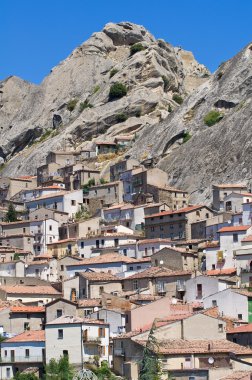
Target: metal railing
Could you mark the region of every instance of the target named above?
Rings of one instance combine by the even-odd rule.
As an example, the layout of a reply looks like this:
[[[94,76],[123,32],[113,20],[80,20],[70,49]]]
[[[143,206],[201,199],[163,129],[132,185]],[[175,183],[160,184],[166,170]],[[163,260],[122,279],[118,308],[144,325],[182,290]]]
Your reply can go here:
[[[30,363],[34,362],[38,363],[39,362],[43,363],[44,360],[42,356],[16,356],[16,355],[12,357],[11,356],[1,357],[0,360],[1,363],[21,363],[25,362],[25,363],[29,362]]]

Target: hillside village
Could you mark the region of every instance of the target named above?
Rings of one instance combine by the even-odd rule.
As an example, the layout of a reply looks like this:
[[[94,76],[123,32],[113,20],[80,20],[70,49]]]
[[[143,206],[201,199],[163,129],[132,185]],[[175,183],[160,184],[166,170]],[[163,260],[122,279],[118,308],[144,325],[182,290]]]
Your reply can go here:
[[[37,168],[37,176],[0,177],[0,318],[1,352],[0,371],[2,380],[11,379],[18,372],[34,371],[41,379],[46,364],[53,358],[67,357],[77,371],[87,364],[107,362],[116,375],[129,380],[138,380],[141,363],[146,347],[159,358],[163,379],[186,380],[250,379],[252,359],[252,193],[245,183],[212,184],[212,204],[192,204],[188,190],[170,187],[167,173],[156,167],[152,160],[147,158],[140,162],[125,155],[131,140],[128,136],[118,136],[114,141],[98,141],[91,150],[62,150],[49,152],[45,164]],[[112,155],[115,161],[107,166],[106,176],[103,176],[105,165]]]

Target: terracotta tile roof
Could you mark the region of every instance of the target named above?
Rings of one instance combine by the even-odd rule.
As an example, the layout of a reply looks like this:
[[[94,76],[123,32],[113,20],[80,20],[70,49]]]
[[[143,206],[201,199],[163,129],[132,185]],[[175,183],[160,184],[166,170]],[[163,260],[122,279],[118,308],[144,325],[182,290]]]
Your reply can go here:
[[[221,378],[220,380],[251,380],[252,371],[235,371],[230,374],[226,376]]]
[[[188,192],[184,190],[179,189],[174,187],[168,186],[157,186],[153,185],[157,188],[161,190],[164,190],[172,192],[183,193],[188,194]]]
[[[96,145],[115,145],[116,147],[116,143],[112,142],[96,142]]]
[[[252,242],[252,234],[247,236],[240,241],[244,242]]]
[[[72,191],[67,191],[63,189],[60,190],[62,190],[61,192],[57,192],[49,194],[34,198],[34,199],[27,201],[24,203],[29,203],[38,201],[39,200],[45,199],[58,197],[62,197],[68,194],[73,193],[77,191],[79,191],[80,190]]]
[[[161,244],[172,243],[171,239],[165,239],[157,238],[155,239],[146,239],[142,240],[137,243],[139,245],[146,244],[159,243]]]
[[[98,272],[83,272],[78,274],[85,278],[89,280],[90,281],[117,281],[117,282],[121,281],[119,278],[110,273]]]
[[[102,255],[91,258],[85,259],[83,261],[72,264],[65,265],[68,266],[87,266],[93,264],[113,263],[117,262],[128,263],[136,263],[139,261],[138,260],[125,256],[115,253],[107,253]]]
[[[234,289],[234,288],[231,290],[239,294],[243,295],[247,297],[252,297],[252,292],[248,291],[250,290],[244,289]]]
[[[132,301],[153,301],[163,298],[160,296],[156,296],[149,294],[135,294],[130,296],[129,295],[129,300]]]
[[[4,343],[27,342],[40,342],[45,341],[45,331],[43,330],[29,330],[31,331],[26,331],[16,336],[11,338],[4,341]]]
[[[247,231],[250,227],[251,229],[251,225],[245,225],[243,226],[231,226],[223,227],[219,230],[217,232],[221,233],[230,232]]]
[[[236,194],[247,197],[252,197],[252,193],[246,192],[240,193],[236,193],[235,191],[235,195]]]
[[[189,271],[184,271],[180,270],[174,271],[164,267],[150,267],[143,271],[135,274],[126,278],[125,280],[139,279],[144,278],[149,278],[166,277],[181,276],[185,275],[189,275],[192,273]]]
[[[39,265],[45,265],[49,266],[51,264],[47,261],[49,260],[37,260],[39,261],[34,261],[29,263],[28,266]]]
[[[203,243],[202,243],[198,246],[201,248],[218,248],[220,246],[219,241],[208,241]]]
[[[248,185],[244,184],[239,183],[241,184],[234,183],[236,184],[225,184],[213,185],[214,187],[221,188],[247,188],[247,186]]]
[[[75,242],[78,240],[75,238],[67,238],[69,239],[64,239],[56,241],[52,243],[47,243],[47,245],[52,245],[65,243],[70,242]]]
[[[12,286],[0,286],[0,289],[5,291],[6,293],[11,294],[29,294],[56,295],[60,295],[61,293],[56,290],[56,289],[49,285],[30,286],[20,285],[14,285]]]
[[[252,323],[249,324],[243,325],[241,325],[236,327],[232,327],[234,328],[228,330],[227,333],[233,334],[238,333],[252,333]]]
[[[210,270],[206,271],[206,274],[209,276],[227,275],[231,275],[236,273],[236,268],[226,268],[222,269],[218,269]]]
[[[108,324],[100,320],[89,318],[82,318],[74,316],[66,315],[64,315],[52,321],[47,323],[46,325],[65,324],[93,324],[106,325]]]
[[[237,344],[226,340],[187,340],[177,339],[175,340],[160,340],[158,346],[158,352],[165,355],[184,354],[192,354],[194,353],[199,354],[222,353],[234,353],[238,355],[252,355],[252,349]],[[134,339],[137,343],[144,346],[146,345],[146,341]]]
[[[195,206],[190,206],[173,211],[167,211],[161,212],[154,214],[148,215],[150,216],[145,216],[145,220],[146,219],[153,217],[157,217],[165,215],[169,215],[180,214],[191,212],[197,210],[201,208],[208,207],[204,205],[193,205]]]
[[[102,302],[101,299],[79,299],[78,302],[78,307],[82,308],[83,307],[96,307],[101,306]]]
[[[10,307],[10,311],[14,313],[40,313],[45,312],[45,307],[41,306],[27,306],[23,305],[25,306],[12,306]]]

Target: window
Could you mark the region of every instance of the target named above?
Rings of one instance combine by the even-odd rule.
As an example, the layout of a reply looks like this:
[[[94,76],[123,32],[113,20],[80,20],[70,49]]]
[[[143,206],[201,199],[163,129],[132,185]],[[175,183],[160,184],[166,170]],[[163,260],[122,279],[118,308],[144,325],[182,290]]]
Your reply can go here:
[[[102,286],[100,286],[99,289],[99,294],[101,295],[104,291],[104,287]]]
[[[147,256],[148,252],[147,248],[145,248],[145,256]]]
[[[29,315],[28,313],[26,316],[27,319],[30,319],[31,317],[30,313]]]
[[[209,213],[206,213],[206,218],[209,218]]]
[[[27,359],[30,355],[30,353],[29,349],[25,349],[25,356]]]
[[[84,247],[84,243],[85,242],[81,241],[81,249],[85,248]]]
[[[60,268],[61,271],[64,271],[64,265],[61,265]]]
[[[164,229],[164,227],[162,226],[160,226],[160,230],[163,231]]]
[[[218,332],[223,332],[223,324],[218,324]]]
[[[63,329],[58,329],[58,339],[63,339]]]
[[[63,313],[62,309],[57,309],[57,318],[61,317]]]
[[[76,200],[71,200],[71,204],[72,206],[76,206]]]
[[[173,229],[175,227],[172,225],[170,225],[170,229]]]
[[[26,228],[23,228],[23,233],[27,232],[26,231]]]
[[[8,355],[8,351],[6,349],[4,352],[5,357],[6,356]]]
[[[212,307],[217,307],[217,301],[216,300],[212,300]]]
[[[123,252],[124,256],[127,256],[127,249],[123,249]]]
[[[202,298],[202,284],[197,284],[197,298]]]
[[[152,254],[156,253],[155,252],[155,248],[153,246],[152,248]]]
[[[63,350],[63,355],[64,357],[68,357],[68,350]]]
[[[163,216],[160,216],[160,219],[163,219]]]
[[[152,233],[154,231],[154,227],[152,225],[151,229]]]
[[[200,216],[200,211],[196,211],[196,216]]]
[[[235,233],[233,235],[233,242],[238,242],[238,235],[239,234]]]
[[[28,330],[30,328],[29,323],[30,322],[25,322],[24,325],[24,330]]]
[[[39,269],[35,269],[35,275],[38,276],[39,274]]]
[[[212,264],[212,269],[215,270],[216,268],[215,264]]]
[[[133,281],[133,288],[134,290],[138,289],[138,280],[136,279],[134,280]]]
[[[104,336],[105,338],[105,328],[99,327],[99,337],[103,338]]]
[[[137,268],[137,270],[140,270],[141,269],[141,265],[138,265]]]
[[[110,188],[107,189],[108,191],[109,194],[111,189]]]
[[[129,269],[131,271],[133,271],[133,266],[130,266]]]
[[[52,231],[52,225],[49,225],[49,231]]]
[[[242,314],[238,314],[238,319],[242,320],[243,318]]]

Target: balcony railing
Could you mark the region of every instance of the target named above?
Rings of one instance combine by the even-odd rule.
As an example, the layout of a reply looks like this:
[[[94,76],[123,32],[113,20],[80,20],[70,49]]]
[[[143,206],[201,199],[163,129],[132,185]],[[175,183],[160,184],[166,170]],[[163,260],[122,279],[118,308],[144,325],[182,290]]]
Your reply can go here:
[[[1,357],[0,360],[1,363],[36,363],[41,362],[42,364],[44,360],[42,356],[16,356],[12,357],[8,356],[6,357]]]
[[[88,336],[83,336],[83,342],[86,344],[99,344],[101,343],[101,339],[100,337]]]

